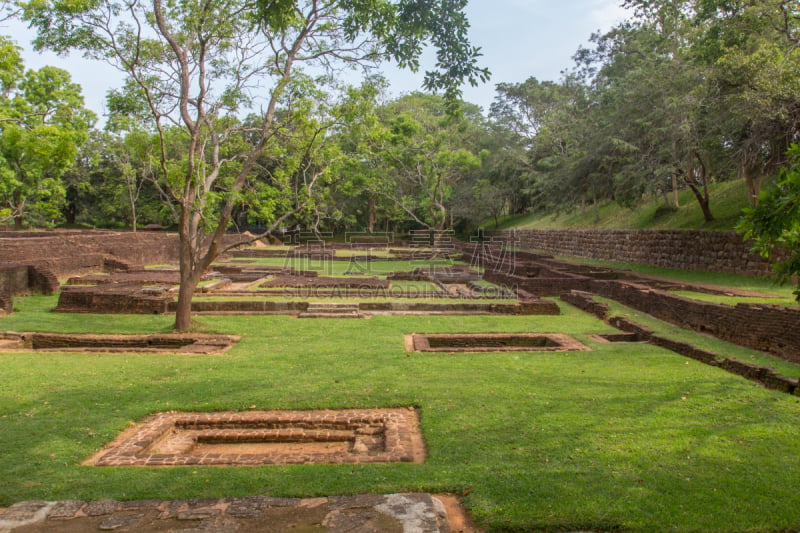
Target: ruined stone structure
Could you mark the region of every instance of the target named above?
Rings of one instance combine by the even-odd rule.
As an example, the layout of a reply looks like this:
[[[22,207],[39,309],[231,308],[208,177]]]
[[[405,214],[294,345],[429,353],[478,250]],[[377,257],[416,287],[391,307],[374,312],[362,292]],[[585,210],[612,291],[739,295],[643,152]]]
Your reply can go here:
[[[483,276],[489,281],[542,296],[560,296],[574,290],[586,292],[606,297],[665,321],[747,347],[770,353],[800,364],[800,308],[758,304],[739,304],[735,306],[710,303],[671,294],[667,290],[692,290],[700,292],[714,292],[714,288],[682,283],[641,275],[628,271],[579,265],[556,260],[551,257],[524,252],[515,252],[513,264],[498,264],[486,269]],[[480,251],[476,246],[468,250],[473,256]],[[483,258],[484,263],[491,263],[491,258]]]
[[[689,270],[699,270],[760,276],[770,272],[770,265],[764,258],[750,252],[749,246],[743,242],[741,236],[734,232],[690,230],[518,230],[489,233],[491,235],[514,243],[518,248],[558,255],[652,265],[669,268]]]
[[[59,278],[80,274],[121,268],[127,265],[137,265],[167,263],[176,263],[178,254],[178,239],[176,234],[154,232],[67,231],[51,231],[47,232],[0,232],[0,264],[10,263],[32,265],[51,272]]]
[[[781,376],[772,369],[729,358],[695,347],[690,344],[665,337],[656,335],[648,328],[635,323],[625,318],[609,316],[609,307],[605,304],[595,301],[591,293],[580,291],[571,291],[562,295],[561,299],[587,312],[628,333],[597,336],[606,338],[608,342],[648,342],[709,365],[718,367],[756,382],[767,388],[789,394],[800,396],[800,383],[797,379]]]

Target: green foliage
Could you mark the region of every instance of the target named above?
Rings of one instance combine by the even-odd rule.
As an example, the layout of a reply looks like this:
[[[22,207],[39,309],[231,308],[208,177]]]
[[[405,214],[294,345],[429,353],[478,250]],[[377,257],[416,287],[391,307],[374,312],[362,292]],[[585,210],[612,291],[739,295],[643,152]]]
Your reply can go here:
[[[18,81],[23,78],[24,71],[22,59],[20,53],[20,48],[6,37],[0,37],[0,88],[4,94],[8,95],[9,92],[15,88]]]
[[[800,280],[796,279],[800,271],[800,146],[794,144],[789,151],[789,165],[782,169],[776,183],[761,193],[756,206],[745,210],[742,219],[737,228],[752,245],[754,250],[764,256],[774,260],[774,271],[783,283],[797,281],[798,289],[795,294],[800,303]]]
[[[341,64],[371,64],[380,56],[393,58],[402,65],[414,68],[423,43],[431,42],[438,51],[436,71],[426,73],[426,88],[443,91],[450,102],[455,102],[462,82],[486,80],[489,72],[477,66],[479,51],[468,43],[464,0],[419,1],[343,0],[337,2],[258,0],[243,3],[231,0],[200,3],[188,1],[138,3],[59,0],[32,0],[22,3],[26,19],[38,32],[36,46],[62,52],[78,49],[90,57],[111,62],[129,77],[125,89],[112,95],[110,103],[118,116],[130,110],[147,119],[146,128],[159,136],[158,168],[152,179],[176,216],[182,246],[181,265],[182,282],[176,316],[178,330],[190,327],[190,300],[202,273],[223,249],[223,237],[254,175],[267,176],[269,186],[276,186],[289,200],[279,205],[264,183],[249,189],[259,220],[270,217],[268,231],[296,216],[312,228],[318,227],[312,189],[325,183],[337,151],[319,151],[320,141],[334,122],[326,121],[326,110],[312,106],[315,84],[297,68],[301,63],[314,63],[330,70]],[[293,141],[304,149],[280,155],[283,130],[306,135]],[[261,106],[257,122],[245,126],[238,117]],[[271,159],[289,167],[271,165],[258,173],[259,160],[271,157],[273,148],[279,156]],[[295,187],[287,190],[278,186],[289,182]]]
[[[61,69],[45,66],[38,70],[29,70],[21,77],[23,66],[16,47],[3,39],[4,46],[0,50],[3,92],[0,96],[0,202],[5,214],[3,218],[13,218],[19,228],[26,219],[40,225],[51,225],[60,221],[66,192],[62,179],[63,174],[74,164],[78,149],[88,139],[88,132],[94,121],[94,115],[84,108],[80,87],[72,82],[69,73]]]
[[[353,128],[347,127],[342,136],[343,145],[350,158],[346,170],[360,178],[355,193],[366,190],[371,197],[372,218],[378,209],[392,218],[399,212],[418,226],[439,229],[451,228],[457,189],[462,182],[468,182],[473,172],[483,165],[475,138],[480,126],[479,115],[474,107],[462,104],[462,113],[455,115],[448,114],[446,100],[437,96],[414,93],[380,106],[374,101],[362,109],[363,119],[356,121]],[[378,206],[378,198],[384,203]]]
[[[746,198],[746,184],[740,180],[709,184],[709,191],[711,202],[715,207],[715,220],[711,223],[705,222],[702,214],[693,202],[693,193],[687,189],[680,190],[678,196],[680,207],[676,208],[662,194],[645,196],[632,208],[621,208],[617,202],[610,200],[600,203],[596,209],[587,207],[583,208],[579,206],[561,210],[557,213],[541,211],[515,216],[503,217],[498,225],[500,229],[659,229],[698,229],[732,231],[740,219],[743,210],[748,204]]]
[[[739,178],[747,185],[744,200],[754,202],[763,183],[779,171],[800,117],[797,95],[800,91],[800,48],[796,47],[800,16],[796,0],[630,0],[623,3],[634,10],[634,16],[605,33],[591,36],[592,47],[580,49],[575,56],[575,66],[557,83],[530,79],[520,84],[500,84],[491,115],[494,128],[505,136],[500,154],[511,155],[506,173],[519,176],[525,206],[512,212],[519,214],[526,208],[556,214],[574,207],[593,205],[596,217],[605,201],[629,208],[640,204],[643,197],[670,193],[677,208],[679,191],[688,187],[708,227],[713,226],[717,208],[710,198],[712,184]]]

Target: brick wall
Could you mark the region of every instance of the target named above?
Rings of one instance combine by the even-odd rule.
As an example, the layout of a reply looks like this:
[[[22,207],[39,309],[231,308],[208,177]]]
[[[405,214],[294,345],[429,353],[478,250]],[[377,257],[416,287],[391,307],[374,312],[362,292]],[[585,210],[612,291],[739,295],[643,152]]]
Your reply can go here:
[[[761,276],[770,272],[770,264],[759,256],[750,252],[749,248],[736,232],[688,230],[516,230],[491,233],[517,243],[520,248],[558,255],[645,264],[677,269],[710,271]]]
[[[721,305],[685,298],[654,289],[640,287],[622,282],[608,282],[594,281],[591,291],[668,322],[744,346],[772,353],[792,362],[800,363],[800,308],[755,304]]]
[[[28,267],[21,265],[0,265],[0,315],[11,312],[13,308],[13,295],[19,293],[26,293],[29,291],[28,286]]]
[[[175,234],[155,232],[65,231],[54,231],[50,232],[8,232],[0,233],[0,264],[34,264],[52,272],[59,278],[96,271],[102,271],[106,260],[110,258],[137,265],[177,262],[178,252],[178,240]]]
[[[8,296],[19,293],[25,293],[29,290],[28,277],[28,267],[25,265],[0,265],[0,297],[7,295]]]
[[[574,290],[601,295],[665,321],[744,346],[771,353],[790,361],[800,364],[800,308],[755,304],[722,305],[681,297],[655,288],[659,284],[647,279],[617,280],[610,276],[605,279],[589,269],[581,273],[582,267],[540,257],[523,252],[516,255],[517,262],[515,268],[502,270],[487,268],[484,273],[485,279],[504,286],[527,291],[540,296],[559,296]],[[608,271],[615,275],[620,273]]]

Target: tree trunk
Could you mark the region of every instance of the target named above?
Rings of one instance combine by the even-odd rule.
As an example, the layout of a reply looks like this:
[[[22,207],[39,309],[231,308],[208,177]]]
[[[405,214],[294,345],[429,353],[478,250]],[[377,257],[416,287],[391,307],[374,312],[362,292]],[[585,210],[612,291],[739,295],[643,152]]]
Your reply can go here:
[[[705,222],[710,222],[715,221],[710,209],[710,200],[708,196],[704,196],[700,190],[696,185],[692,183],[688,183],[688,184],[695,196],[702,210]]]
[[[598,200],[597,196],[595,196],[594,201],[594,222],[599,224],[600,220],[601,220],[599,204],[599,200]]]
[[[376,207],[376,200],[374,195],[370,194],[369,196],[368,213],[368,231],[370,234],[374,233],[374,230],[376,222],[376,215],[375,211]]]
[[[695,169],[693,163],[690,161],[688,172],[685,181],[692,191],[700,206],[703,213],[704,219],[707,223],[715,221],[710,209],[710,194],[709,194],[707,170],[699,154],[695,153],[695,156],[700,164],[700,173],[703,186],[702,192],[694,182]]]
[[[181,332],[189,330],[192,325],[191,314],[192,300],[195,289],[195,284],[187,280],[182,280],[179,290],[179,294],[176,309],[175,330]]]
[[[15,202],[16,206],[15,207],[15,211],[13,215],[15,229],[18,230],[22,229],[23,225],[23,220],[25,201],[18,201],[20,202]]]
[[[185,207],[181,212],[179,231],[179,259],[180,283],[175,320],[175,329],[180,332],[190,329],[192,325],[192,316],[191,312],[192,300],[196,285],[203,272],[197,273],[197,263],[194,256],[194,245],[197,235],[193,235],[190,229],[190,215]]]
[[[745,182],[747,190],[747,196],[748,204],[752,207],[756,205],[758,200],[758,196],[760,192],[760,179],[754,178],[744,157],[743,156],[739,166],[739,175]]]
[[[137,224],[136,205],[136,200],[129,187],[128,191],[131,217],[131,228],[134,234],[137,230]]]
[[[673,171],[672,176],[672,185],[673,201],[674,207],[679,208],[680,206],[679,192],[678,181],[678,176],[677,172]]]

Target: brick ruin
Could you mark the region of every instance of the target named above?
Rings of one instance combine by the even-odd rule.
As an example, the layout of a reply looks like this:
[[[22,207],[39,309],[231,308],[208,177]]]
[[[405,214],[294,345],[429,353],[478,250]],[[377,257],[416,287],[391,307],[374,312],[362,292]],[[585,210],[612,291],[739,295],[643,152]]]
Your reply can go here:
[[[460,353],[479,352],[500,352],[523,351],[527,352],[542,351],[590,351],[588,347],[575,339],[565,334],[489,333],[473,333],[469,334],[410,334],[405,337],[405,344],[407,351]]]
[[[155,232],[76,231],[61,230],[57,231],[27,232],[0,232],[0,264],[10,260],[18,264],[35,265],[54,274],[58,279],[74,275],[105,271],[127,265],[137,265],[171,263],[177,263],[178,243],[176,234]]]
[[[731,289],[678,282],[638,274],[625,270],[578,265],[547,256],[526,252],[515,252],[513,264],[492,260],[498,256],[485,247],[471,246],[467,250],[473,261],[481,261],[489,265],[483,275],[489,281],[533,293],[541,297],[550,296],[556,297],[571,291],[582,291],[612,299],[622,304],[681,327],[708,334],[739,345],[773,354],[795,363],[800,363],[800,308],[760,304],[740,303],[734,306],[705,302],[670,294],[668,290],[683,290],[699,292],[726,294]]]
[[[581,291],[571,291],[560,296],[562,300],[598,317],[613,326],[625,332],[620,334],[596,335],[592,337],[609,342],[646,342],[664,348],[706,364],[720,368],[760,384],[766,388],[789,394],[800,396],[800,380],[779,375],[771,368],[751,364],[700,349],[687,343],[656,335],[648,328],[621,317],[609,316],[609,308],[606,304],[595,301],[593,294]]]
[[[216,297],[212,300],[195,300],[192,305],[193,312],[208,314],[289,314],[305,317],[362,317],[373,314],[495,314],[558,315],[560,311],[557,304],[524,291],[515,292],[498,287],[486,287],[479,284],[480,274],[465,266],[455,265],[451,267],[390,273],[385,281],[374,277],[321,277],[317,271],[297,270],[293,268],[252,265],[240,262],[214,264],[203,280],[212,282],[198,289],[198,293]],[[71,277],[61,291],[56,311],[76,313],[114,313],[163,314],[175,312],[178,276],[175,270],[127,269],[127,271]],[[356,308],[344,313],[336,309],[320,312],[312,303],[292,298],[359,298]],[[394,280],[428,281],[434,288],[423,292],[392,287]],[[272,258],[275,250],[234,251],[231,256],[258,252]],[[272,296],[286,297],[287,301],[275,301],[264,298]],[[422,298],[432,301],[412,301]]]
[[[246,466],[326,463],[331,464],[401,462],[423,463],[426,455],[424,442],[420,431],[418,414],[414,408],[308,411],[264,411],[204,413],[172,412],[155,414],[121,434],[116,440],[88,459],[84,464],[98,466],[214,466],[231,465]]]
[[[482,303],[479,297],[468,299],[455,307],[437,303],[379,302],[363,301],[358,311],[369,313],[453,313],[558,314],[558,305],[542,297],[555,297],[576,289],[604,296],[677,325],[800,362],[800,309],[756,304],[720,305],[684,298],[665,292],[680,288],[713,292],[713,288],[674,283],[621,270],[575,265],[537,254],[515,251],[512,263],[491,257],[483,278],[513,291],[517,303]],[[103,271],[123,270],[112,278],[89,278],[69,282],[94,284],[63,287],[58,310],[70,312],[169,313],[174,310],[174,297],[168,286],[176,274],[147,271],[148,280],[141,279],[141,264],[175,263],[177,251],[177,236],[161,232],[60,231],[0,233],[0,313],[11,311],[13,294],[46,293],[58,291],[58,278]],[[737,234],[722,232],[665,231],[603,231],[545,232],[531,230],[512,234],[521,246],[556,249],[560,253],[653,264],[662,266],[762,274],[768,269],[761,258],[751,256]],[[301,313],[307,310],[306,302],[239,301],[220,302],[197,301],[196,313]],[[437,277],[422,269],[395,279],[431,279],[447,290],[465,290],[478,296],[468,272],[454,270],[436,273]],[[223,264],[218,269],[232,284],[243,279],[258,280],[267,273],[290,277],[301,274],[310,279],[318,273]],[[466,257],[473,266],[487,261],[480,246],[465,246]],[[295,253],[312,257],[321,250],[309,245],[289,249]],[[235,294],[222,279],[219,284],[202,290],[219,294],[223,289]],[[276,250],[235,251],[235,254],[270,255]],[[323,257],[337,259],[335,247],[322,247]],[[362,286],[355,290],[385,290],[384,281],[380,287]],[[321,281],[302,282],[322,292]],[[416,258],[417,250],[395,252]]]
[[[668,268],[741,274],[761,277],[771,271],[769,262],[751,251],[740,235],[730,231],[679,230],[516,230],[512,231],[490,232],[489,235],[514,243],[519,249],[536,251],[548,254],[652,265]]]
[[[149,353],[218,354],[223,353],[239,341],[240,337],[229,335],[191,334],[153,334],[149,335],[95,334],[66,334],[31,332],[0,332],[0,351],[71,352],[134,353]]]
[[[94,272],[129,269],[133,265],[153,264],[177,261],[177,237],[173,234],[146,232],[76,231],[60,231],[0,232],[0,313],[12,311],[14,294],[26,295],[31,293],[52,294],[58,291],[59,285],[58,279],[73,275]]]

